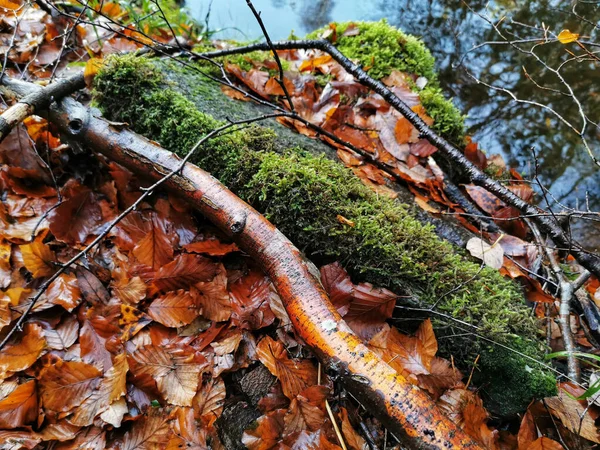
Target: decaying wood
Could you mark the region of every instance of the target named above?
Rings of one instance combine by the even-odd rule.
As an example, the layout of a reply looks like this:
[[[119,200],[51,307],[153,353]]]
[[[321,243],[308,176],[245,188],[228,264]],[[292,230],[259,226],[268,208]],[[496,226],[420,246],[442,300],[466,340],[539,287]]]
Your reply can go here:
[[[208,219],[236,242],[238,246],[257,261],[272,281],[280,295],[297,333],[318,356],[328,370],[337,375],[344,384],[393,434],[402,439],[407,448],[443,449],[471,449],[482,448],[442,413],[428,395],[399,375],[364,344],[351,330],[331,303],[319,281],[318,271],[285,236],[255,210],[236,196],[211,175],[195,166],[188,164],[166,181],[165,186],[195,207]],[[65,139],[83,144],[90,150],[98,152],[137,173],[155,180],[178,170],[181,161],[178,157],[139,135],[96,116],[91,111],[72,99],[68,98],[49,108],[49,118],[59,129]],[[12,83],[23,95],[37,88],[33,86],[28,92],[26,83]]]

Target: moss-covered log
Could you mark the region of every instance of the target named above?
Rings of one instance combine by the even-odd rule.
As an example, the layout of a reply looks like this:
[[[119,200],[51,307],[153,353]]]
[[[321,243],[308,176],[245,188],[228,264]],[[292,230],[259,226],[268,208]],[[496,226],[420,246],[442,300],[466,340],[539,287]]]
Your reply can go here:
[[[433,316],[445,351],[462,360],[466,368],[477,354],[481,355],[477,377],[490,406],[497,414],[511,414],[524,407],[531,398],[549,395],[555,391],[554,377],[530,359],[490,343],[496,341],[534,359],[542,359],[541,343],[536,339],[537,329],[518,286],[500,276],[497,271],[485,269],[461,255],[449,243],[439,240],[431,226],[423,226],[410,212],[410,208],[396,201],[379,197],[339,163],[312,154],[299,147],[289,149],[270,128],[254,127],[215,139],[202,149],[192,161],[211,173],[265,215],[317,264],[339,260],[357,281],[367,281],[407,296],[399,300],[406,304],[427,308],[436,305],[436,311],[454,319]],[[164,64],[129,56],[111,58],[97,76],[95,84],[95,101],[109,119],[129,123],[134,129],[180,155],[186,153],[202,135],[218,126],[220,122],[196,107],[190,98],[201,97],[208,87],[206,80],[194,77],[195,89],[187,90],[167,78]],[[341,215],[355,224],[350,226],[337,219]]]

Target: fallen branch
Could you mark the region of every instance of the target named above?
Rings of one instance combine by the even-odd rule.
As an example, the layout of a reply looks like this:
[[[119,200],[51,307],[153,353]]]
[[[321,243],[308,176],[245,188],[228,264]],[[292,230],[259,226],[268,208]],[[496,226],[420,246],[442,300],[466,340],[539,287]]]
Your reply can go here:
[[[327,53],[360,83],[382,96],[391,106],[399,112],[419,131],[420,135],[434,145],[448,161],[463,172],[473,183],[486,189],[509,205],[515,207],[523,214],[532,218],[544,233],[548,234],[561,248],[569,249],[570,253],[576,258],[579,263],[595,275],[600,277],[600,257],[588,252],[579,244],[571,240],[556,221],[544,214],[543,210],[526,202],[501,184],[487,175],[467,159],[461,151],[430,128],[414,111],[383,84],[369,76],[364,70],[345,56],[330,42],[323,40],[298,40],[267,43],[259,43],[246,46],[198,54],[192,53],[195,57],[200,59],[215,58],[258,51],[303,49],[305,50],[316,49]]]
[[[438,410],[426,394],[397,373],[364,345],[346,324],[331,303],[320,284],[315,267],[303,257],[290,241],[261,215],[235,195],[208,173],[192,165],[182,165],[182,159],[130,131],[113,127],[110,122],[94,116],[88,109],[71,99],[65,99],[59,104],[50,105],[49,118],[58,127],[68,140],[77,141],[135,172],[159,181],[163,179],[166,187],[188,201],[232,239],[261,265],[277,289],[299,336],[313,349],[328,369],[339,375],[342,382],[396,436],[404,439],[409,448],[447,449],[482,448]],[[22,93],[26,90],[26,83],[17,83]]]
[[[12,106],[2,113],[0,117],[0,142],[2,142],[14,127],[20,123],[27,117],[34,114],[38,110],[45,110],[54,99],[59,99],[86,86],[85,85],[83,71],[75,76],[61,80],[51,84],[44,88],[38,89],[22,98]]]

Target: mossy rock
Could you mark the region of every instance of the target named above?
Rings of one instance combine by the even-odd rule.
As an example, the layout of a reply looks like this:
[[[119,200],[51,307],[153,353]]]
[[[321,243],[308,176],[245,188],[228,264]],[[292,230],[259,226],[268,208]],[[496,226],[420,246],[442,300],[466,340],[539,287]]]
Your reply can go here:
[[[400,299],[400,304],[425,308],[435,305],[440,314],[432,316],[444,355],[453,355],[466,368],[480,354],[478,381],[496,414],[507,415],[523,410],[530,400],[555,394],[555,378],[534,360],[543,360],[543,346],[536,337],[537,328],[518,286],[495,271],[478,265],[460,254],[448,243],[439,239],[431,226],[424,225],[411,214],[409,206],[377,195],[338,162],[295,148],[286,148],[271,129],[253,126],[226,134],[205,144],[192,159],[194,163],[207,170],[268,218],[318,265],[339,260],[356,281],[367,281],[406,296]],[[166,78],[164,67],[147,59],[130,56],[110,57],[95,79],[94,101],[110,120],[128,122],[133,129],[182,156],[204,135],[222,123],[200,110]],[[490,340],[512,348],[523,355],[492,345]],[[350,226],[337,219],[341,215],[355,225]]]
[[[337,39],[334,44],[342,53],[352,60],[360,64],[372,78],[379,79],[386,77],[394,70],[409,73],[416,77],[423,77],[428,81],[424,89],[419,89],[415,84],[412,89],[419,94],[422,105],[434,120],[433,128],[449,140],[460,144],[464,138],[464,117],[451,101],[445,98],[439,87],[434,58],[429,50],[421,40],[390,25],[384,19],[378,22],[339,22],[310,33],[307,38],[317,39],[325,31],[335,27]],[[351,25],[359,31],[344,37],[344,33]]]

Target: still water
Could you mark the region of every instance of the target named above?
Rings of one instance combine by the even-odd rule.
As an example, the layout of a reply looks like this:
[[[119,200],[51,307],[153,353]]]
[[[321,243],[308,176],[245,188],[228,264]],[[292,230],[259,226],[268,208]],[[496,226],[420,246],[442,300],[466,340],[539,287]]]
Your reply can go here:
[[[550,192],[545,196],[554,211],[560,211],[562,206],[600,211],[600,170],[587,154],[579,136],[548,109],[533,105],[514,102],[509,95],[476,82],[473,77],[487,84],[510,90],[517,98],[538,103],[553,109],[578,130],[583,126],[582,113],[589,121],[584,135],[592,151],[600,158],[600,128],[594,124],[600,122],[600,60],[594,52],[599,54],[600,2],[500,0],[492,2],[449,0],[253,0],[273,40],[285,39],[292,30],[300,36],[331,21],[378,20],[385,18],[392,24],[423,39],[436,58],[442,86],[468,118],[468,131],[488,154],[500,153],[511,166],[517,167],[528,179],[533,179],[537,171],[539,182]],[[251,40],[261,37],[260,29],[244,0],[189,0],[187,5],[193,16],[215,33],[212,37]],[[551,68],[565,62],[560,73],[579,103],[569,93],[569,88],[530,54],[532,39],[544,36],[543,25],[550,35],[567,29],[580,34],[586,50],[574,44],[566,45],[556,42],[536,47],[534,52]],[[573,219],[573,236],[590,249],[600,249],[600,225],[596,222]],[[511,45],[492,43],[486,46],[482,43],[503,41],[497,31],[481,15],[489,17],[503,35],[511,41],[526,41]],[[533,151],[537,154],[539,170],[535,170]],[[570,52],[586,56],[573,61]],[[538,195],[539,203],[546,206],[543,196]]]

